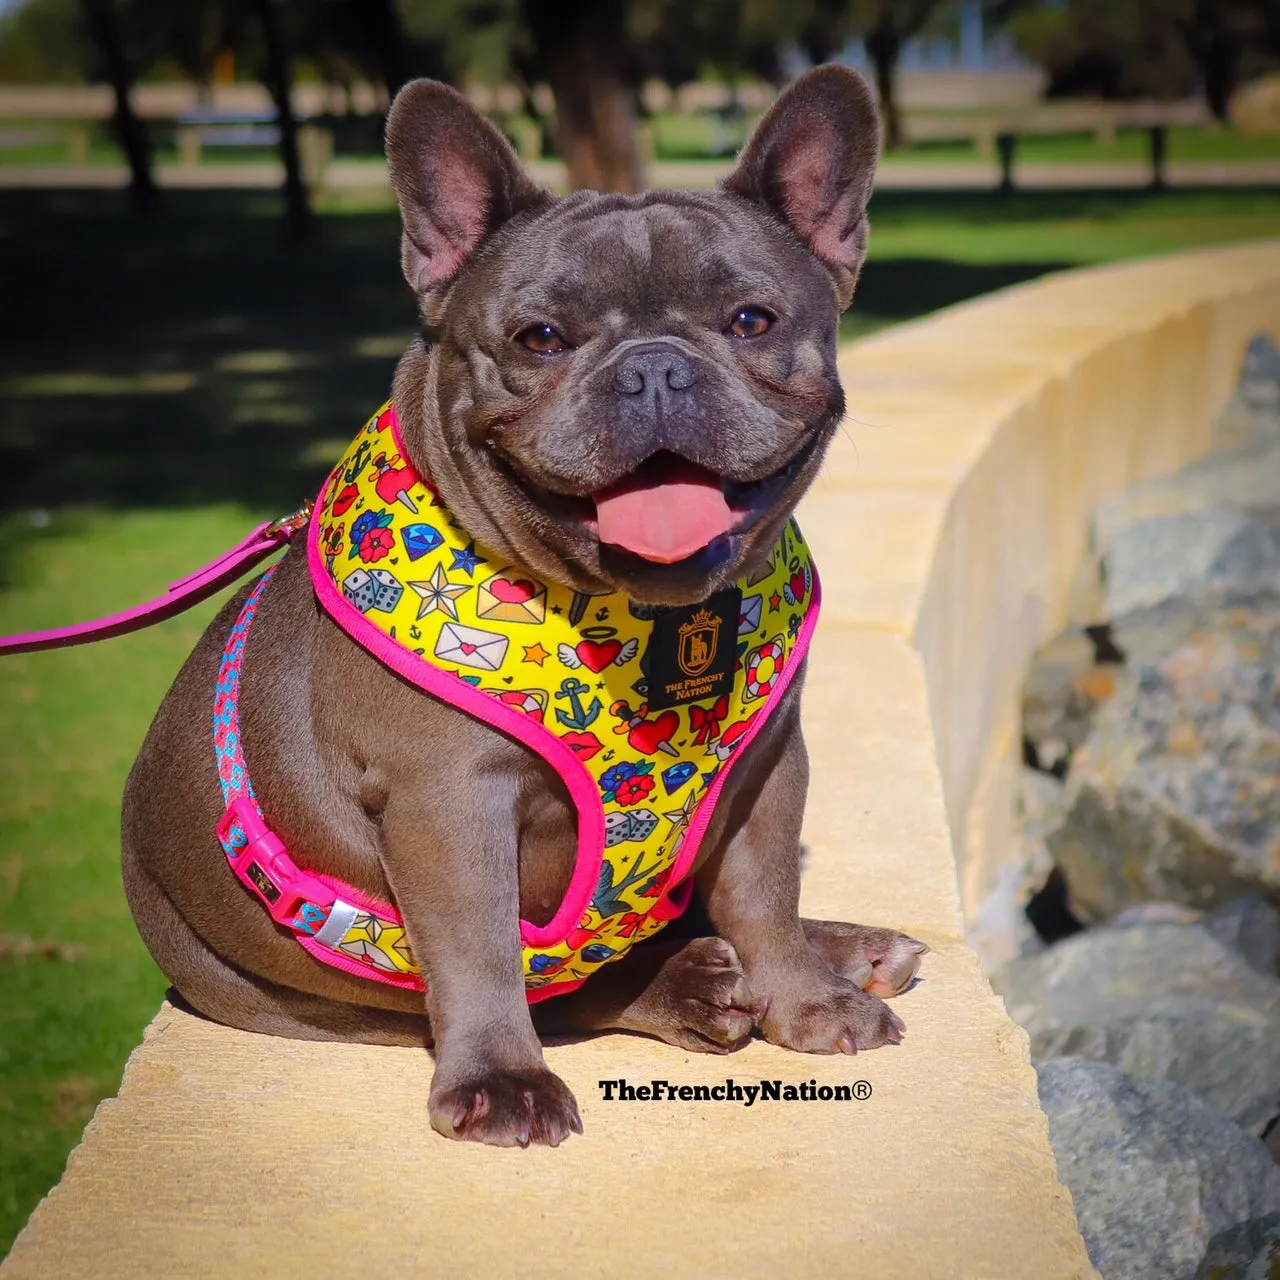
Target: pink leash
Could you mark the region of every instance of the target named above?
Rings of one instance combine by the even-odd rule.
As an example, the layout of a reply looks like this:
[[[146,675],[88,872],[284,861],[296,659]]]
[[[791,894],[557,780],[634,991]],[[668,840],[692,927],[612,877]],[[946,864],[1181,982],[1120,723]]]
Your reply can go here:
[[[67,627],[0,638],[0,655],[37,651],[86,643],[129,633],[165,620],[188,609],[235,581],[254,566],[286,545],[297,531],[306,527],[313,504],[308,500],[295,512],[278,520],[261,525],[239,544],[208,565],[170,585],[163,597],[102,619]]]

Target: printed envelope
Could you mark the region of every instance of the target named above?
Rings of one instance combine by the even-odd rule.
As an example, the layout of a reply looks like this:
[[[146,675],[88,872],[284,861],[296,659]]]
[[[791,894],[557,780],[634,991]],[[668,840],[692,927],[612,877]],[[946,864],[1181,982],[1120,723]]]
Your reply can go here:
[[[447,621],[442,627],[433,653],[440,659],[480,670],[493,671],[499,670],[506,656],[509,640],[505,635],[490,632]]]
[[[479,584],[476,611],[478,617],[513,623],[541,624],[546,620],[547,594],[545,585],[531,581],[513,569],[504,569]]]

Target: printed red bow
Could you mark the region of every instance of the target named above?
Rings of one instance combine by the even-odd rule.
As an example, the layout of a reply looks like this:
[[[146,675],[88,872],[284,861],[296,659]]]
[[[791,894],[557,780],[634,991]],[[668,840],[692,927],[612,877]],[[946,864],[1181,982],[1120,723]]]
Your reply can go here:
[[[704,745],[720,736],[721,722],[728,713],[728,696],[721,696],[709,710],[695,704],[689,708],[690,725],[695,734],[694,741],[695,745]]]

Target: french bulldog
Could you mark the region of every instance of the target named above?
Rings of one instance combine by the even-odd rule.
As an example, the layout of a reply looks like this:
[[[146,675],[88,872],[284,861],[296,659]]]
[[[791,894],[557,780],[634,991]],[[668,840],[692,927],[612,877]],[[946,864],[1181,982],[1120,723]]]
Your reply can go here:
[[[248,589],[227,604],[204,635],[162,704],[127,783],[122,816],[125,891],[145,942],[181,997],[200,1014],[240,1029],[289,1037],[432,1047],[435,1059],[428,1118],[443,1135],[498,1145],[556,1144],[583,1127],[572,1092],[545,1066],[539,1035],[628,1029],[689,1049],[726,1054],[754,1035],[804,1053],[851,1053],[901,1041],[904,1025],[883,1001],[911,984],[927,946],[894,930],[799,918],[800,828],[808,777],[797,676],[726,782],[691,871],[714,936],[654,938],[591,976],[580,989],[530,1006],[523,978],[519,921],[548,922],[573,875],[578,814],[560,775],[525,744],[417,688],[352,639],[319,604],[304,550],[288,550],[259,603],[241,675],[240,736],[264,813],[297,861],[398,906],[426,993],[385,985],[317,963],[231,877],[214,831],[222,812],[210,736],[209,702],[228,635]],[[393,102],[386,149],[403,225],[402,265],[423,322],[395,372],[393,395],[407,457],[490,558],[589,596],[624,592],[638,617],[705,600],[758,568],[818,470],[845,407],[836,365],[838,315],[850,302],[867,247],[867,214],[880,136],[874,97],[855,72],[827,65],[802,76],[772,105],[719,190],[554,196],[533,181],[501,134],[455,90],[426,80],[408,84]],[[376,732],[361,708],[379,707]]]

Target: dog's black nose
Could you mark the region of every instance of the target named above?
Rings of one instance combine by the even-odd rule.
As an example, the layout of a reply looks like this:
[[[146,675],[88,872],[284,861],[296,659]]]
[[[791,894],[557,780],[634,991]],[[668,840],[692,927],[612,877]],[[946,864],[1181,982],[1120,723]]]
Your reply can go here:
[[[670,392],[686,391],[696,383],[698,374],[694,363],[673,345],[666,343],[653,343],[634,348],[625,355],[619,363],[614,374],[614,387],[620,394],[643,396],[661,400]]]

